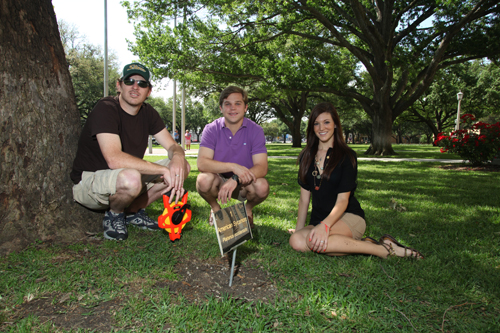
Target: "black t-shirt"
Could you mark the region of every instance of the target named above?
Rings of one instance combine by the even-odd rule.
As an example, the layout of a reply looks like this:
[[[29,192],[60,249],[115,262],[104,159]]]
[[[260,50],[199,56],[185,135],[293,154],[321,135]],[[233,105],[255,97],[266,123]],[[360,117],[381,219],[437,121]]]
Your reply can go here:
[[[323,181],[316,179],[316,187],[321,183],[319,190],[315,190],[314,180],[312,173],[315,170],[313,161],[309,167],[306,176],[306,185],[298,178],[299,185],[306,190],[312,192],[312,209],[310,221],[309,225],[317,225],[322,221],[330,214],[336,203],[337,197],[339,193],[350,192],[348,205],[345,212],[354,214],[364,218],[365,214],[354,194],[357,184],[357,160],[354,168],[348,155],[342,160],[335,168],[332,172],[328,181],[324,177]],[[329,156],[333,148],[329,148],[326,156]],[[355,152],[351,150],[351,154],[356,158]],[[326,161],[329,159],[325,159],[324,169],[326,167]]]
[[[100,133],[109,133],[119,135],[122,147],[122,151],[134,156],[142,159],[146,150],[148,143],[148,136],[158,134],[165,126],[157,111],[150,104],[143,103],[137,115],[133,116],[124,111],[121,107],[117,97],[105,97],[98,102],[88,117],[81,134],[78,144],[78,150],[73,165],[72,171],[70,175],[73,182],[76,184],[81,180],[81,175],[83,171],[87,171],[94,172],[98,170],[110,169],[102,154],[97,140],[96,135]]]

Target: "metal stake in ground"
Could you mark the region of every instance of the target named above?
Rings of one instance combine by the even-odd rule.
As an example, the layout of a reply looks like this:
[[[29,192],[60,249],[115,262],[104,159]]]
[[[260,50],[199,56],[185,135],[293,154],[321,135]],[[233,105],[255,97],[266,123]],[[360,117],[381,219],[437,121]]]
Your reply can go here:
[[[229,287],[233,286],[232,285],[233,278],[234,272],[235,261],[236,257],[237,249],[236,247],[233,251],[233,255],[231,267],[230,276]]]

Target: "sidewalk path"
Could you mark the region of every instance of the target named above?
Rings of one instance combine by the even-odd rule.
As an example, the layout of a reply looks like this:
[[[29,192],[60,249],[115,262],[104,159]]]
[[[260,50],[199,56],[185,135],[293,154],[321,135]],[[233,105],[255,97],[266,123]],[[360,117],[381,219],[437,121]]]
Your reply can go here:
[[[368,160],[372,161],[373,160],[388,162],[399,162],[403,161],[418,162],[428,162],[451,163],[462,163],[462,160],[448,159],[425,159],[413,158],[415,159],[409,158],[381,158],[375,157],[371,158],[367,157],[358,157],[358,161]],[[160,148],[154,148],[150,154],[148,148],[144,156],[166,156],[167,154],[165,150]],[[187,157],[196,157],[198,154],[198,149],[193,149],[185,151]],[[288,159],[296,159],[296,156],[269,156],[269,158]]]

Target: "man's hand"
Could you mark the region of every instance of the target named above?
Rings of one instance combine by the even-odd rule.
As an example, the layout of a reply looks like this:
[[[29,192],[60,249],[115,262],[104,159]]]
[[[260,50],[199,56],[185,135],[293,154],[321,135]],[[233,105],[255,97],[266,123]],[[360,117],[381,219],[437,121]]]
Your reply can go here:
[[[167,187],[166,191],[172,190],[172,194],[170,197],[170,203],[176,196],[176,203],[181,199],[185,191],[183,187],[183,183],[189,172],[189,166],[185,158],[184,150],[179,146],[177,144],[165,128],[160,131],[154,136],[161,146],[167,150],[170,161],[167,167],[169,169],[163,172],[163,180]]]
[[[245,167],[237,164],[235,164],[235,166],[233,170],[233,173],[237,175],[239,177],[240,183],[244,186],[246,186],[253,182],[255,182],[257,178],[256,178],[255,174]]]
[[[237,182],[233,179],[229,179],[220,187],[218,195],[218,200],[219,200],[221,204],[225,204],[229,201],[231,200],[232,195],[233,191],[237,188]]]
[[[168,170],[166,170],[163,176],[164,183],[168,186],[165,192],[172,190],[172,194],[170,197],[170,201],[171,203],[175,195],[175,203],[182,199],[185,192],[183,185],[186,173],[185,164],[185,159],[178,155],[174,155],[168,165]]]

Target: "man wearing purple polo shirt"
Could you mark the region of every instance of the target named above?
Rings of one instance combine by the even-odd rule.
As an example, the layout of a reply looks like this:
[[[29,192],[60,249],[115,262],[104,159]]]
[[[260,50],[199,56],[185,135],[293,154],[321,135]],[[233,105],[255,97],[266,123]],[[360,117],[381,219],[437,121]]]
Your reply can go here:
[[[245,90],[235,86],[230,86],[222,91],[219,100],[219,105],[223,116],[204,127],[197,162],[198,169],[202,173],[198,175],[196,185],[198,193],[203,197],[215,212],[221,209],[220,204],[226,204],[232,197],[241,201],[246,200],[246,208],[251,227],[253,228],[253,207],[264,201],[269,193],[269,185],[265,177],[268,169],[267,152],[264,133],[262,127],[244,117],[248,107],[248,96]],[[213,225],[211,213],[208,222]]]

